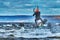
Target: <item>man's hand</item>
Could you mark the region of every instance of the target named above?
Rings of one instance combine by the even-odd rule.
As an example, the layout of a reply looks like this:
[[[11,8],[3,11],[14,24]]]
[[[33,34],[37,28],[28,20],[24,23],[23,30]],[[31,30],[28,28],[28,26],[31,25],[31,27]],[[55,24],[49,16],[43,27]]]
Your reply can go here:
[[[34,13],[33,16],[35,15]]]

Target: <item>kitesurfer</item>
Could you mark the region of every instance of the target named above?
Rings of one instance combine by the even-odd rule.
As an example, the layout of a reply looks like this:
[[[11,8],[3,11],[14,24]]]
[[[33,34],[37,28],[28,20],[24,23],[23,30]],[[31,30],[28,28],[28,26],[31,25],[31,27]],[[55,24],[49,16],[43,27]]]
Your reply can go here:
[[[38,6],[37,7],[37,8],[33,10],[34,12],[33,16],[35,16],[35,22],[37,27],[38,25],[37,21],[40,20],[40,23],[42,23],[42,19],[40,17],[40,12]]]

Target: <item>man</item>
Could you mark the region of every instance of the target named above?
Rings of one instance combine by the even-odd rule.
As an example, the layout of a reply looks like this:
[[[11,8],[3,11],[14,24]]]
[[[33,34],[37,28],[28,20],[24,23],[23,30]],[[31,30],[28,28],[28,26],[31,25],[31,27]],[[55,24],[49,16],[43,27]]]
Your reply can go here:
[[[42,19],[40,17],[40,12],[38,8],[38,7],[32,11],[34,11],[33,17],[34,16],[35,16],[35,20],[36,26],[38,26],[37,22],[39,19],[42,24]]]

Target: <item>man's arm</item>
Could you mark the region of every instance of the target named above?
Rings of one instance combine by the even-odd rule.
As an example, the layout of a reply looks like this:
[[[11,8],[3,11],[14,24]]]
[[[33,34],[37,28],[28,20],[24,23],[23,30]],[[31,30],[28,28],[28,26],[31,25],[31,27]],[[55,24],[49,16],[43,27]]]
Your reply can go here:
[[[34,12],[33,17],[35,14]]]
[[[35,15],[34,13],[33,16]]]

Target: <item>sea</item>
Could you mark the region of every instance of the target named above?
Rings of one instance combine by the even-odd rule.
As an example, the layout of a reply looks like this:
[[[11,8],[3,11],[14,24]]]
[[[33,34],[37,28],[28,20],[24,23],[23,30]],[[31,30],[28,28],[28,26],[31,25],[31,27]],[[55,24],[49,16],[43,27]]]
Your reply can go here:
[[[41,35],[36,34],[39,36],[34,38],[33,36],[34,36],[34,34],[32,34],[33,36],[30,37],[30,35],[29,36],[25,38],[26,35],[24,36],[24,34],[28,34],[28,32],[22,34],[24,37],[13,37],[13,38],[10,38],[10,37],[9,38],[3,38],[1,37],[0,40],[60,40],[60,37],[56,37],[54,36],[54,37],[44,37],[45,35],[43,33],[45,33],[45,31],[47,31],[48,35],[55,35],[56,34],[56,35],[60,35],[60,26],[56,26],[54,24],[59,24],[60,23],[60,16],[58,15],[56,16],[56,15],[43,15],[41,17],[42,20],[47,19],[47,23],[50,23],[55,26],[52,26],[50,30],[41,30],[41,29],[37,28],[37,30],[34,29],[34,31],[36,31],[35,33],[39,33],[40,32],[40,33],[42,33]],[[33,23],[35,22],[35,17],[31,15],[14,15],[14,16],[0,16],[0,23],[4,22],[3,23],[6,23],[6,22],[32,22]],[[31,31],[32,33],[34,33],[34,32]],[[17,34],[20,34],[20,33],[17,33]],[[42,36],[42,38],[40,38]],[[39,31],[39,32],[36,32]],[[42,31],[44,31],[42,32]],[[23,30],[23,29],[22,29]],[[2,30],[1,31],[2,31]],[[51,30],[52,30],[52,31]],[[19,32],[19,31],[18,31]],[[51,34],[50,34],[51,33]],[[19,36],[19,35],[18,35]],[[30,38],[29,37],[30,37]]]
[[[31,15],[16,15],[12,16],[0,16],[0,22],[8,22],[19,21],[30,22],[34,22],[35,21],[35,17]],[[43,15],[42,14],[41,19],[45,20],[43,19],[47,19],[49,23],[50,22],[55,22],[53,23],[58,22],[60,23],[60,17],[59,19],[60,16],[56,15],[58,16],[52,15]]]

